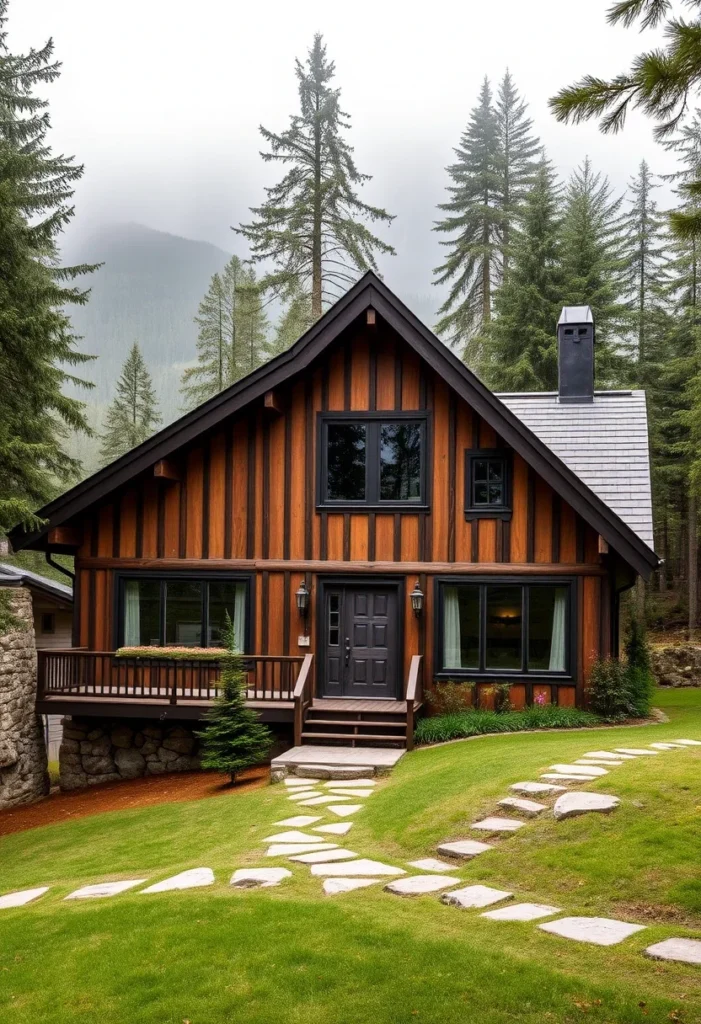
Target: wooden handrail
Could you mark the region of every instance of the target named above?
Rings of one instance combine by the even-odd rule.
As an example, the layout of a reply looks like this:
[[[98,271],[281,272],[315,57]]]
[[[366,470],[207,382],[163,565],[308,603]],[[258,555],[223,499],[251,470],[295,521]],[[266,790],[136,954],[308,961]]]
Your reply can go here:
[[[305,654],[293,693],[294,705],[294,746],[300,746],[304,721],[304,712],[312,700],[311,687],[312,678],[313,654]]]
[[[417,700],[422,701],[422,655],[414,655],[411,660],[405,693],[406,707],[406,746],[407,750],[413,749],[414,743],[413,737],[414,731],[414,707]]]

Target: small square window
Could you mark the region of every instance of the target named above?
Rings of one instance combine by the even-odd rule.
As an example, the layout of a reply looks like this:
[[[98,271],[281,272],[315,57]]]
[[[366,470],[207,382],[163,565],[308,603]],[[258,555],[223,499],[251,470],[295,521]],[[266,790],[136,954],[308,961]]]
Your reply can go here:
[[[486,517],[496,514],[510,513],[510,472],[511,462],[509,454],[504,452],[494,452],[466,451],[465,504],[466,513]]]
[[[55,615],[52,613],[42,613],[41,618],[41,634],[55,634]]]

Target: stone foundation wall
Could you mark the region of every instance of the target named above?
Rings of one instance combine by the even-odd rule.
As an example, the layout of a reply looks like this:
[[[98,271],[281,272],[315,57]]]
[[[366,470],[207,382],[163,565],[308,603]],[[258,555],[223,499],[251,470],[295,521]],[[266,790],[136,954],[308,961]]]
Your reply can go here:
[[[676,646],[658,647],[651,649],[651,667],[658,685],[676,687],[701,687],[701,646],[690,644],[681,644]]]
[[[155,719],[110,719],[90,717],[72,717],[63,719],[63,738],[59,752],[60,786],[62,790],[73,790],[104,782],[199,769],[198,741],[193,732],[202,728],[200,723],[181,722],[164,724]]]
[[[3,618],[6,624],[0,628],[0,808],[32,802],[49,793],[49,781],[43,731],[40,718],[36,712],[37,662],[33,624],[32,594],[24,588],[0,588]]]

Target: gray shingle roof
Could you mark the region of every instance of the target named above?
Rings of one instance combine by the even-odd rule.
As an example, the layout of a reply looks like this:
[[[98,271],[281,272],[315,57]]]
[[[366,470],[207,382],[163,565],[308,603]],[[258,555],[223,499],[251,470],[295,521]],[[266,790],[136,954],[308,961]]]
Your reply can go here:
[[[72,602],[73,592],[71,587],[60,583],[50,578],[41,575],[17,565],[0,563],[0,585],[13,586],[25,586],[39,589],[55,597]]]
[[[498,394],[499,399],[541,440],[650,547],[654,549],[651,486],[645,393],[639,390],[627,391],[596,392],[593,403],[560,404],[555,393]]]

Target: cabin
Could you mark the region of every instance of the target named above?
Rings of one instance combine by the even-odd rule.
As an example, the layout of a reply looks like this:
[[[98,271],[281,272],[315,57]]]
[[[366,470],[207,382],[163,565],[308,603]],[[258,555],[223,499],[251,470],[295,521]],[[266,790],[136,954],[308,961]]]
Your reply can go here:
[[[595,328],[589,307],[566,307],[558,325],[560,379],[558,393],[494,395],[373,273],[366,273],[294,346],[39,510],[41,529],[11,531],[13,547],[75,554],[73,649],[40,651],[38,708],[42,713],[196,723],[216,693],[222,627],[229,614],[248,674],[247,702],[266,720],[288,728],[295,743],[409,744],[428,689],[451,681],[465,685],[475,704],[488,705],[505,686],[515,707],[542,700],[568,706],[585,704],[588,673],[596,659],[617,654],[620,595],[659,564],[654,552],[645,396],[641,391],[594,391]]]

